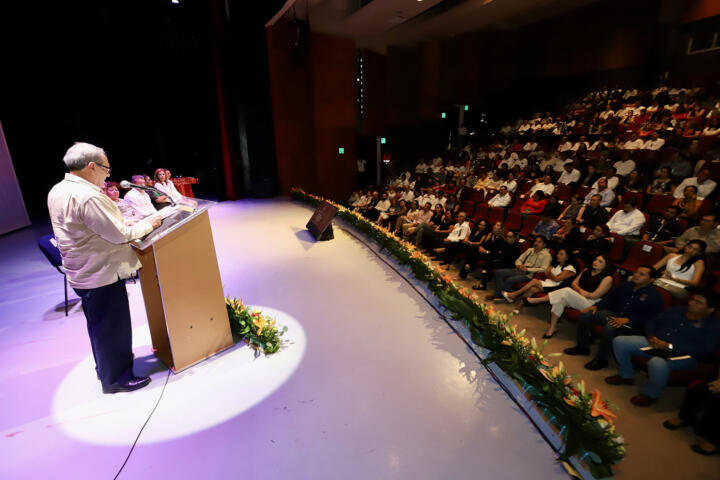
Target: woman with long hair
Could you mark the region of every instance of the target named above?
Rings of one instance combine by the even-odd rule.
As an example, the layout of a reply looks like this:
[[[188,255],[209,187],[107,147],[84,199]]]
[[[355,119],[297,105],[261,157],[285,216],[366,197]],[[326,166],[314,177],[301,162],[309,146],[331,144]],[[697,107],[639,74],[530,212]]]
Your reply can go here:
[[[614,267],[604,255],[599,255],[593,261],[591,267],[584,269],[580,275],[576,276],[570,287],[563,288],[550,292],[547,297],[526,299],[527,303],[532,305],[547,302],[551,303],[551,314],[550,325],[543,338],[548,339],[553,337],[557,332],[557,324],[566,307],[574,308],[578,310],[582,310],[595,304],[610,291],[613,285],[613,279]]]
[[[688,242],[682,250],[682,253],[670,253],[653,266],[658,270],[665,268],[662,277],[656,280],[654,284],[668,291],[674,298],[688,298],[687,287],[699,286],[706,269],[705,260],[705,252],[707,245],[705,241],[696,239]]]
[[[541,292],[547,293],[565,287],[577,273],[577,271],[569,252],[565,248],[561,248],[557,252],[553,259],[551,265],[547,267],[544,273],[544,279],[534,278],[519,289],[513,292],[501,291],[503,297],[510,303],[514,303],[519,299],[530,298],[535,294]]]

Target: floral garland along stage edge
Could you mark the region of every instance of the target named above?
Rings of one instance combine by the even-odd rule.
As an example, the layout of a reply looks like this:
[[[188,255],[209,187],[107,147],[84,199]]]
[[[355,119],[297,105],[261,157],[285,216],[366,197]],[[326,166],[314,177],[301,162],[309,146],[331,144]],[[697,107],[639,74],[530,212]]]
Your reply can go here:
[[[249,308],[239,299],[233,298],[226,298],[226,306],[229,318],[231,329],[234,339],[239,339],[243,340],[251,347],[255,350],[256,357],[262,352],[266,355],[270,355],[279,351],[283,344],[281,338],[287,330],[287,325],[279,330],[275,323],[275,320],[260,312]]]
[[[584,459],[591,474],[596,478],[612,477],[612,465],[623,459],[626,453],[623,437],[615,431],[613,420],[616,416],[602,399],[599,389],[588,393],[583,380],[574,384],[561,361],[553,367],[545,358],[560,356],[560,353],[543,355],[544,343],[539,347],[535,339],[525,338],[525,330],[519,331],[516,325],[510,323],[511,316],[495,311],[493,307],[482,303],[466,289],[458,287],[450,278],[432,265],[431,260],[412,244],[398,237],[387,229],[369,221],[361,215],[331,201],[307,193],[294,187],[292,197],[315,206],[326,200],[338,209],[338,216],[374,240],[391,254],[402,264],[409,266],[416,278],[425,283],[457,320],[461,320],[468,329],[474,343],[491,351],[483,363],[495,363],[519,384],[556,427],[560,428],[565,448],[558,460],[565,462],[574,456]]]

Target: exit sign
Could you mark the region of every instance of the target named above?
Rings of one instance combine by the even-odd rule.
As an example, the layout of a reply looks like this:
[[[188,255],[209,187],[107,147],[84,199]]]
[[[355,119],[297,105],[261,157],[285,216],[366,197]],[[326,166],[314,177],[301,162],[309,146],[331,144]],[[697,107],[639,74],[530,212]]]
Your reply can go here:
[[[344,147],[339,147],[338,149],[338,153],[342,155],[343,153],[344,155],[345,151]]]

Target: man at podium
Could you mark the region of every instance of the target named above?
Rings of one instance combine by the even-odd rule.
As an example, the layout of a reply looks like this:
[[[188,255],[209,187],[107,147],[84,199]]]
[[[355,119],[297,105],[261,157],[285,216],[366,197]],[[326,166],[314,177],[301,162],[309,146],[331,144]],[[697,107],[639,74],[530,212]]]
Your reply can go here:
[[[140,263],[128,242],[145,236],[161,224],[160,216],[153,215],[130,226],[126,225],[122,213],[110,198],[101,192],[111,169],[108,159],[103,149],[87,143],[75,143],[62,158],[69,170],[64,179],[52,188],[47,199],[52,226],[63,261],[63,266],[70,284],[81,299],[98,376],[105,394],[132,391],[146,386],[150,381],[150,377],[136,377],[133,372],[132,336],[129,304],[124,281],[140,267]]]

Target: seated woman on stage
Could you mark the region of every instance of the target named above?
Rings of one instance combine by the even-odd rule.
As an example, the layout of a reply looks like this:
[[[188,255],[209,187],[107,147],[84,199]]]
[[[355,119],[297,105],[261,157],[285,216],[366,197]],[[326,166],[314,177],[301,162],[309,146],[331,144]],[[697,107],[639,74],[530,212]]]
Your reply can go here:
[[[168,170],[161,168],[157,168],[154,174],[154,187],[168,196],[171,200],[177,204],[181,204],[190,206],[194,208],[198,203],[194,200],[184,196],[178,191],[170,179]]]
[[[550,266],[546,268],[544,273],[545,279],[541,280],[537,278],[532,279],[522,287],[514,292],[502,291],[503,297],[510,303],[514,303],[519,299],[530,298],[535,294],[541,292],[548,293],[561,288],[568,286],[572,278],[577,275],[577,270],[567,250],[561,247],[557,252]]]
[[[688,294],[686,288],[691,287],[699,286],[706,269],[705,260],[705,252],[707,244],[702,240],[691,240],[684,247],[681,253],[670,253],[653,266],[658,270],[665,268],[663,276],[655,281],[655,285],[660,287],[667,291],[675,298],[687,298]]]
[[[613,283],[613,277],[614,267],[605,256],[599,255],[594,260],[591,267],[586,269],[574,279],[571,286],[550,292],[546,297],[525,299],[529,305],[547,302],[551,303],[551,320],[550,325],[543,338],[552,338],[557,332],[557,324],[566,307],[580,310],[590,307],[596,303],[611,290]]]
[[[135,208],[123,199],[120,198],[118,184],[113,181],[106,181],[103,191],[116,205],[122,214],[127,224],[133,224],[138,221],[143,217]]]

